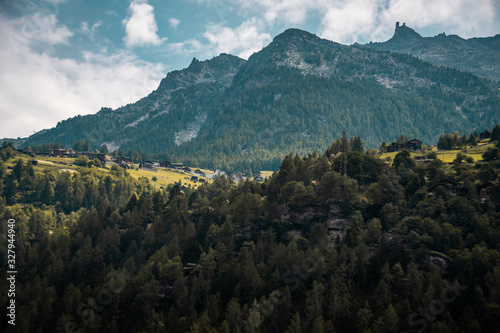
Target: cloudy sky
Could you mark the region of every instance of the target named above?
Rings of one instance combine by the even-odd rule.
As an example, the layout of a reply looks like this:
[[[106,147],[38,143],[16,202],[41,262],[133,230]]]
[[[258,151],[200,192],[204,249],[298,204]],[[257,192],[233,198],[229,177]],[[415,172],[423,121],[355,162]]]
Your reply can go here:
[[[76,115],[95,113],[102,107],[116,108],[135,101],[156,89],[160,81],[168,72],[188,66],[194,56],[203,61],[224,52],[246,58],[271,42],[273,37],[290,27],[301,28],[325,38],[345,44],[385,41],[392,36],[396,21],[404,22],[424,36],[433,36],[439,33],[456,34],[466,38],[491,36],[500,33],[500,1],[494,0],[223,0],[0,0],[0,137],[25,137],[37,131],[55,126],[57,122]]]

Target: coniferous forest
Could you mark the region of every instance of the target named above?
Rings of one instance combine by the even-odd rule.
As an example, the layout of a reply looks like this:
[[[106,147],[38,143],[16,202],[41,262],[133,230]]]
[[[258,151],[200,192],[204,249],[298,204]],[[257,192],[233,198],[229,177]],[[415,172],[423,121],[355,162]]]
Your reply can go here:
[[[23,160],[11,146],[4,144],[0,155],[0,200],[1,232],[4,243],[8,233],[8,219],[15,219],[16,283],[16,324],[14,328],[2,320],[2,331],[23,332],[468,332],[498,332],[500,325],[500,193],[498,147],[497,155],[476,163],[461,161],[445,164],[436,158],[426,166],[417,165],[406,150],[398,153],[390,165],[371,155],[330,147],[325,153],[302,156],[291,153],[282,160],[279,170],[263,182],[246,180],[236,183],[222,176],[196,190],[181,191],[177,184],[160,191],[146,180],[135,180],[125,170],[114,166],[108,173],[96,168],[83,168],[72,174],[46,168],[42,171]],[[4,310],[7,306],[8,283],[2,283],[0,294]],[[7,267],[7,246],[0,246],[2,267]],[[8,274],[2,269],[1,280],[6,281]]]

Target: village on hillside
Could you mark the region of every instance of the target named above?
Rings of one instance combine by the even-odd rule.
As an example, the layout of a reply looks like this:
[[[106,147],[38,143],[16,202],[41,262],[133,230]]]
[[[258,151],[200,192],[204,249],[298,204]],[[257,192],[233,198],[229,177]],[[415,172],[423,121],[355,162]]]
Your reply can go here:
[[[155,160],[148,160],[141,163],[134,163],[130,157],[122,156],[114,156],[96,151],[94,152],[87,152],[77,151],[73,149],[52,148],[52,152],[33,152],[21,149],[17,149],[18,152],[35,158],[38,157],[52,158],[71,159],[86,158],[88,164],[96,165],[95,161],[98,161],[98,166],[106,168],[116,165],[129,171],[140,170],[155,173],[163,171],[175,172],[184,177],[179,178],[181,186],[181,190],[186,190],[190,184],[194,188],[218,177],[223,175],[235,182],[248,179],[263,182],[265,178],[262,171],[254,171],[251,176],[233,173],[228,175],[225,171],[219,169],[211,170],[189,167],[183,163]],[[158,176],[151,176],[152,180],[158,179]],[[37,164],[37,159],[32,161]],[[77,160],[74,164],[78,165]]]

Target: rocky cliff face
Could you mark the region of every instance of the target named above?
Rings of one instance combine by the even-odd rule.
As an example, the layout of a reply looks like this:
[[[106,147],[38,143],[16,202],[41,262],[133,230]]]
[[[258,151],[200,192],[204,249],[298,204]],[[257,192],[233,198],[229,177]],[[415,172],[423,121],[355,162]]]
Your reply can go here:
[[[414,55],[421,59],[437,65],[453,67],[457,69],[470,72],[483,77],[495,80],[500,81],[500,33],[493,37],[464,39],[455,35],[447,35],[443,33],[433,37],[423,37],[403,23],[401,26],[397,21],[394,36],[386,42],[365,44],[365,47],[381,50]]]
[[[195,85],[207,83],[218,83],[226,87],[230,85],[234,76],[238,70],[246,61],[243,59],[224,53],[208,61],[200,61],[194,58],[187,69],[178,70],[168,73],[167,77],[162,80],[158,88],[158,92],[169,92]]]

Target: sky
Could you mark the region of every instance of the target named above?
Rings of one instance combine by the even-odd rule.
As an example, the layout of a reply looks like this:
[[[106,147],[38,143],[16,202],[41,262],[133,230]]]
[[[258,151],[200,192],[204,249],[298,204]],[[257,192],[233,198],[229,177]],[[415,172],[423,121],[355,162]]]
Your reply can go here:
[[[223,53],[229,53],[246,59],[270,43],[274,37],[290,27],[303,29],[324,38],[344,44],[384,41],[392,37],[396,21],[404,22],[423,36],[433,36],[443,32],[467,38],[493,36],[500,33],[500,0],[234,0],[0,0],[0,138],[26,137],[40,130],[56,126],[58,122],[74,116],[96,113],[103,107],[116,108],[137,101],[157,88],[161,79],[169,72],[187,67],[193,59],[206,60]]]

